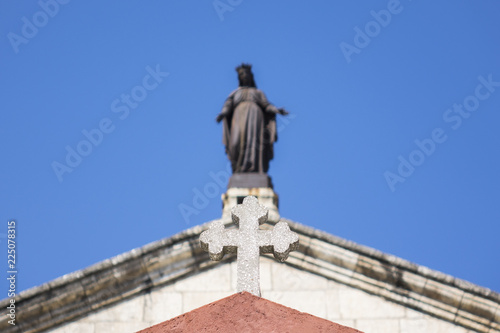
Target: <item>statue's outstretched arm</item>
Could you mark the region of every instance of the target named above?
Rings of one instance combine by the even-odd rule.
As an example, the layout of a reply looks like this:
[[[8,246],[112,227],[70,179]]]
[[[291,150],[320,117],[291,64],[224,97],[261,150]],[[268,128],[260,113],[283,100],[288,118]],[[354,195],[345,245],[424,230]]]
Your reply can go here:
[[[264,93],[260,91],[259,94],[259,99],[258,103],[261,108],[266,112],[271,113],[285,115],[290,114],[283,108],[278,108],[269,102],[266,97]]]

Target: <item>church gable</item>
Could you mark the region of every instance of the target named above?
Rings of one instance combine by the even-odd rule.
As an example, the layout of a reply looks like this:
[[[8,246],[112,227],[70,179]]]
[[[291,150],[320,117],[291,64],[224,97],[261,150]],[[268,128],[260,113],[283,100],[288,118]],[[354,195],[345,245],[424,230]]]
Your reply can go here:
[[[261,289],[263,298],[306,313],[367,332],[454,332],[461,333],[469,330],[390,301],[303,270],[299,270],[268,258],[261,258]],[[236,262],[219,265],[209,270],[198,273],[169,285],[129,299],[74,322],[51,331],[57,333],[92,331],[103,332],[112,327],[118,332],[141,330],[201,307],[207,304],[235,294],[236,290]]]
[[[428,269],[287,220],[293,231],[299,234],[300,244],[298,251],[292,252],[286,263],[278,263],[271,257],[261,257],[261,289],[263,298],[335,322],[369,332],[380,330],[386,332],[466,332],[470,330],[482,332],[500,332],[500,296],[494,292]],[[47,284],[21,293],[17,301],[20,327],[0,327],[1,332],[68,332],[133,331],[143,329],[204,305],[236,293],[236,267],[233,256],[220,263],[211,262],[198,244],[199,235],[207,225],[195,227],[175,236],[148,245],[63,277]],[[5,310],[5,299],[0,305]]]

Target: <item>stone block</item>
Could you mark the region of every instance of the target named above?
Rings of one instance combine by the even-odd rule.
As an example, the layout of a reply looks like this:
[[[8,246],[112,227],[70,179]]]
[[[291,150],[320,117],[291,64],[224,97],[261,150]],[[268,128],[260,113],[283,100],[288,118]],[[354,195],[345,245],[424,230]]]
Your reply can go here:
[[[143,321],[144,295],[140,295],[133,298],[124,300],[111,307],[103,309],[87,317],[87,322],[92,323],[102,323],[106,322],[110,323],[121,322],[139,322]]]
[[[262,205],[269,209],[268,216],[268,222],[278,222],[280,218],[278,210],[279,199],[278,196],[271,187],[259,187],[247,188],[231,187],[221,196],[223,203],[223,207],[222,220],[225,222],[231,222],[231,209],[238,204],[242,203],[243,198],[249,196],[255,196]]]
[[[494,329],[498,331],[499,333],[500,331],[500,305],[498,305],[496,311],[496,313],[494,319],[492,323],[492,332],[494,332],[493,328]]]
[[[469,332],[468,330],[459,326],[454,325],[450,323],[427,316],[426,318],[420,319],[400,319],[400,326],[401,332],[408,333],[420,333],[424,332],[441,333],[464,333]]]
[[[208,270],[189,277],[187,277],[175,283],[175,290],[183,292],[203,291],[231,291],[231,269],[230,265],[226,264],[213,269]]]
[[[454,308],[454,309],[458,308],[464,295],[464,291],[452,286],[445,286],[441,283],[428,279],[423,290],[423,294],[431,299],[440,301]]]
[[[164,292],[161,290],[157,291],[153,291],[152,293],[144,295],[144,320],[148,322],[156,324],[175,317],[182,314],[183,304],[182,305],[183,299],[181,292]]]
[[[95,332],[98,333],[102,332],[109,333],[114,333],[135,332],[144,329],[150,326],[148,322],[137,321],[139,322],[108,322],[96,323],[95,328]]]
[[[95,327],[94,323],[90,323],[77,321],[78,322],[73,322],[62,326],[50,331],[52,333],[84,333],[95,332]]]
[[[337,289],[330,289],[326,291],[326,307],[327,315],[326,319],[337,322],[336,321],[336,320],[341,319],[340,306],[339,290]]]
[[[385,264],[381,264],[379,260],[372,258],[364,256],[360,256],[356,266],[354,270],[362,275],[377,281],[386,281],[391,284],[394,284],[395,274],[392,269],[394,268],[389,265]]]
[[[376,296],[354,289],[344,289],[339,291],[340,307],[340,312],[343,319],[363,319],[394,318],[405,318],[405,308],[402,306],[388,301],[380,297]]]
[[[360,255],[333,244],[328,244],[321,240],[312,238],[309,243],[309,247],[306,252],[311,256],[316,258],[349,270],[354,271],[360,259]]]
[[[461,316],[477,321],[483,324],[487,324],[495,319],[495,313],[497,309],[498,304],[492,301],[473,295],[469,293],[464,293],[464,294],[459,307],[460,308],[459,312]],[[482,319],[478,320],[477,316],[478,316]]]
[[[357,320],[354,328],[358,329],[364,332],[375,333],[400,333],[399,320],[397,319],[387,319],[381,318],[383,319],[365,319]],[[427,332],[424,331],[420,333]]]
[[[419,311],[408,308],[405,309],[406,313],[405,317],[407,318],[414,319],[420,319],[425,317],[426,315],[423,313]]]
[[[356,328],[356,322],[355,320],[345,319],[338,319],[334,320],[330,320],[338,324],[353,328]],[[368,333],[370,332],[365,332]]]
[[[271,267],[272,281],[273,290],[277,291],[306,290],[326,290],[328,280],[323,277],[291,267],[284,263],[275,262]]]
[[[414,296],[419,296],[419,299],[420,298],[423,291],[427,282],[426,278],[414,273],[415,272],[402,271],[401,274],[399,285],[400,285],[404,288],[405,288],[414,292]]]

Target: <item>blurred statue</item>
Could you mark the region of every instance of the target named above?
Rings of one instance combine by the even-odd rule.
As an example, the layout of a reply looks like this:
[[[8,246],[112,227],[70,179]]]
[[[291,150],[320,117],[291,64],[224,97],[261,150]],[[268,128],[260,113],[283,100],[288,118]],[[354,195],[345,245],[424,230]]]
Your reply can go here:
[[[236,68],[239,80],[239,87],[231,93],[224,103],[221,113],[216,118],[217,122],[223,121],[223,141],[228,157],[231,162],[233,173],[267,173],[269,166],[269,162],[273,157],[273,144],[277,141],[276,120],[276,114],[287,115],[288,112],[269,103],[264,93],[256,87],[251,69],[251,65],[243,64]]]

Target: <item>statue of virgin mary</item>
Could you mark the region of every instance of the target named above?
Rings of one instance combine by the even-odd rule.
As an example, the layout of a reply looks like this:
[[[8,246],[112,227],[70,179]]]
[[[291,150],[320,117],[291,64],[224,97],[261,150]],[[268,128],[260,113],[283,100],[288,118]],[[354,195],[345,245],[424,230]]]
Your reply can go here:
[[[217,122],[223,121],[223,142],[226,148],[226,152],[231,163],[233,173],[267,173],[269,166],[269,162],[273,157],[273,144],[277,141],[276,120],[276,114],[286,115],[289,113],[281,108],[277,108],[268,101],[264,93],[256,87],[251,69],[251,64],[242,64],[236,68],[239,81],[239,87],[231,93],[224,103],[221,113],[216,118]]]

